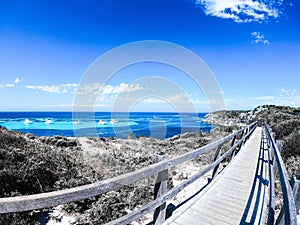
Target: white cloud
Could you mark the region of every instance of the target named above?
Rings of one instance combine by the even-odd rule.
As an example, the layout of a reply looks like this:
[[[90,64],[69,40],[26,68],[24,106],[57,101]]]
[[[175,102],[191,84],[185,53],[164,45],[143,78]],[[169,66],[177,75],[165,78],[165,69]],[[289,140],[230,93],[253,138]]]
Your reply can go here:
[[[142,88],[139,84],[135,83],[129,84],[124,83],[120,83],[120,84],[115,86],[111,85],[103,85],[98,83],[95,83],[91,84],[79,85],[77,93],[79,94],[96,95],[100,94],[99,95],[103,96],[122,93],[127,93],[137,91],[142,89]]]
[[[153,104],[165,104],[165,101],[163,99],[156,97],[150,97],[143,99],[143,100],[142,102],[151,104],[155,103]]]
[[[204,10],[207,15],[215,16],[220,18],[229,19],[233,19],[236,23],[253,22],[262,22],[266,21],[271,18],[277,18],[281,15],[280,8],[283,2],[272,0],[265,0],[261,1],[249,0],[196,0],[195,4],[198,6],[203,6]]]
[[[15,84],[13,84],[7,83],[9,84],[5,84],[4,87],[6,87],[11,88],[15,86]]]
[[[168,95],[164,96],[158,95],[157,96],[152,94],[146,95],[146,97],[142,97],[139,95],[137,96],[133,95],[129,95],[125,94],[125,95],[118,96],[118,101],[127,102],[134,102],[138,100],[142,99],[141,102],[152,104],[164,104],[168,102],[170,103],[177,104],[189,104],[193,103],[193,99],[192,101],[191,96],[186,93],[182,92],[174,95]]]
[[[253,37],[252,43],[259,44],[269,45],[270,43],[270,41],[266,39],[265,40],[265,36],[259,32],[255,32],[257,31],[251,33],[252,39]]]
[[[102,87],[102,85],[98,83],[93,83],[91,84],[82,84],[78,86],[76,94],[95,95],[98,95],[99,91]]]
[[[6,84],[0,84],[0,88],[6,88],[4,87],[11,88],[12,88],[16,85],[14,84],[8,83]]]
[[[75,91],[78,85],[75,83],[71,83],[69,84],[51,85],[28,85],[24,86],[28,89],[31,89],[37,91],[49,92],[50,93],[64,94]]]
[[[14,83],[12,83],[0,84],[0,88],[6,88],[4,87],[11,88],[15,87],[16,86],[14,85],[20,82],[20,79],[17,77],[14,81]]]
[[[105,95],[108,94],[115,94],[123,92],[133,92],[142,89],[139,84],[135,83],[129,84],[131,85],[124,83],[120,83],[120,84],[116,86],[108,85],[101,87],[100,92],[100,93]]]
[[[20,79],[17,77],[14,81],[15,84],[20,83]]]
[[[174,95],[169,97],[168,100],[173,103],[179,104],[183,104],[192,103],[191,96],[186,93],[178,93],[180,94]]]
[[[281,98],[290,99],[293,101],[296,99],[300,99],[300,89],[289,89],[281,88],[279,92],[279,95]]]
[[[300,107],[300,90],[298,89],[282,89],[284,88],[280,89],[278,94],[274,96],[266,96],[248,97],[243,97],[229,98],[225,99],[226,108],[229,109],[252,109],[260,105],[280,105],[296,107]]]
[[[253,99],[256,100],[263,100],[264,101],[273,100],[276,98],[273,96],[260,96]]]

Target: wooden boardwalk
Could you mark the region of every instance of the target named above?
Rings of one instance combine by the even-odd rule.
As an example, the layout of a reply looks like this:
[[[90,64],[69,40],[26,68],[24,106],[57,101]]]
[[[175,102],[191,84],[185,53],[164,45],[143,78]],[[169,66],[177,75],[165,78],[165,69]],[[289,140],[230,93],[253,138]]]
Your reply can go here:
[[[203,191],[181,207],[176,210],[173,214],[164,224],[170,224],[174,225],[185,224],[191,225],[198,224],[206,225],[210,224],[214,225],[229,224],[258,224],[262,212],[264,202],[263,200],[266,193],[261,185],[265,186],[269,185],[266,179],[267,175],[266,159],[267,153],[265,146],[267,144],[263,140],[262,128],[257,127],[254,131],[250,138],[245,144],[235,158]]]
[[[277,144],[269,125],[264,124],[264,128],[257,127],[257,121],[237,131],[206,145],[185,154],[170,158],[159,155],[162,160],[141,169],[109,179],[67,189],[40,194],[0,198],[0,214],[7,213],[20,212],[37,209],[47,208],[107,193],[149,178],[155,175],[156,181],[154,190],[155,199],[142,207],[108,223],[110,225],[119,225],[128,224],[155,210],[153,221],[155,225],[166,224],[178,225],[183,224],[193,225],[203,224],[207,225],[238,224],[242,225],[251,224],[275,224],[275,199],[275,175],[278,170],[284,203],[279,216],[276,220],[276,224],[282,224],[297,225],[297,213],[299,209],[300,183],[299,179],[293,178],[292,187],[289,181],[289,177],[280,154],[280,140]],[[166,203],[186,187],[194,182],[210,171],[215,171],[219,164],[230,157],[230,163],[198,194],[174,211],[172,216],[165,222]],[[214,161],[205,168],[171,189],[167,192],[168,170],[176,166],[196,158],[205,153],[216,150]],[[229,156],[242,146],[238,154],[234,157]],[[229,143],[229,148],[225,144]]]

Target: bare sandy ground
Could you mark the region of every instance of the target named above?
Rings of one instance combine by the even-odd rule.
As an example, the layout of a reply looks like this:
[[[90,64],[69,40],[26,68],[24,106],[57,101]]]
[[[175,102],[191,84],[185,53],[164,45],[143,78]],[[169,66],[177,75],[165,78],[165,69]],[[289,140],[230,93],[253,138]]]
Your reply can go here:
[[[213,134],[203,133],[185,133],[187,134],[178,135],[166,140],[161,140],[153,138],[149,138],[145,137],[141,138],[124,139],[112,138],[97,138],[83,137],[77,138],[83,154],[84,160],[94,167],[96,172],[103,172],[104,169],[114,171],[114,174],[109,176],[114,176],[141,168],[150,164],[154,163],[154,157],[156,153],[163,152],[171,157],[185,153],[200,147],[206,144],[213,139],[218,139],[220,134],[216,135],[212,138]],[[193,161],[177,166],[170,171],[170,175],[172,178],[173,186],[176,186],[199,171],[210,162],[213,154],[207,154],[197,161]],[[191,196],[207,183],[207,179],[211,174],[207,174],[196,182],[190,185],[180,192],[177,196],[172,199],[167,204],[171,203],[176,206]],[[61,206],[57,206],[51,214],[51,218],[47,225],[71,225],[76,219],[76,215],[69,214],[63,211]],[[152,214],[149,214],[131,224],[135,225],[140,224],[147,224],[152,221]],[[133,162],[131,167],[127,165],[129,162]],[[108,175],[105,179],[110,178]]]

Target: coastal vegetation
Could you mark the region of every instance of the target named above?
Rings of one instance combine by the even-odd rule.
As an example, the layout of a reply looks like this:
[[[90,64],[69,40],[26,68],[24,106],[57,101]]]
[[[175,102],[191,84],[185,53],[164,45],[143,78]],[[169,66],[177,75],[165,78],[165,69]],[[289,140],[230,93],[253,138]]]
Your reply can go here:
[[[256,117],[257,120],[263,120],[267,122],[270,126],[275,134],[275,138],[278,140],[282,140],[282,148],[281,155],[283,156],[286,167],[288,172],[290,176],[295,175],[300,175],[300,108],[295,108],[284,106],[267,105],[269,106],[258,107],[253,112],[257,112]]]
[[[163,152],[169,155],[179,155],[205,145],[212,139],[212,135],[206,132],[181,134],[165,140],[161,140],[149,137],[141,137],[137,138],[132,135],[127,139],[86,137],[78,138],[68,138],[60,136],[46,137],[36,137],[31,134],[24,134],[8,130],[0,127],[0,197],[6,197],[33,194],[65,189],[71,187],[87,184],[117,176],[146,166],[154,163],[156,153]],[[101,224],[121,216],[153,199],[154,181],[152,177],[148,179],[122,189],[88,199],[67,204],[59,209],[69,215],[76,215],[76,221],[72,224]],[[0,215],[0,224],[45,224],[49,218],[60,220],[60,216],[52,216],[53,208],[28,212],[3,214]],[[175,168],[171,172],[179,179],[186,179],[188,175]],[[192,163],[196,164],[207,164],[213,158],[209,155],[203,155],[203,159]],[[171,178],[168,185],[173,186]],[[216,134],[215,139],[220,138]]]
[[[243,111],[239,110],[229,111],[215,112],[207,115],[205,119],[206,122],[226,127],[235,124],[242,125],[245,123],[254,121],[265,122],[270,126],[275,135],[275,140],[282,140],[282,149],[281,154],[284,159],[285,164],[287,169],[290,176],[297,174],[300,174],[300,108],[295,108],[287,106],[265,105],[263,106],[259,106],[252,110]]]
[[[270,105],[258,107],[250,111],[228,111],[209,114],[206,118],[207,122],[220,125],[209,133],[205,132],[180,134],[164,140],[147,137],[135,137],[131,135],[127,139],[113,138],[100,138],[96,137],[68,138],[60,136],[48,137],[36,137],[30,134],[24,134],[8,130],[0,127],[0,197],[18,196],[65,189],[106,179],[141,168],[153,163],[155,154],[161,152],[172,156],[182,154],[205,145],[210,142],[224,136],[244,123],[250,122],[255,120],[267,122],[275,133],[276,138],[283,141],[282,153],[289,175],[300,174],[300,109]],[[88,199],[67,204],[61,207],[60,210],[75,217],[73,224],[101,224],[113,220],[146,203],[153,199],[153,180],[152,178],[121,189]],[[45,224],[49,218],[60,221],[61,217],[53,215],[53,208],[28,212],[4,214],[0,215],[0,224]],[[191,161],[191,166],[199,167],[207,165],[213,158],[214,152],[203,155],[199,159]],[[173,174],[168,183],[169,187],[173,186],[174,179],[185,179],[190,175],[182,173],[182,168],[175,168],[169,172]]]

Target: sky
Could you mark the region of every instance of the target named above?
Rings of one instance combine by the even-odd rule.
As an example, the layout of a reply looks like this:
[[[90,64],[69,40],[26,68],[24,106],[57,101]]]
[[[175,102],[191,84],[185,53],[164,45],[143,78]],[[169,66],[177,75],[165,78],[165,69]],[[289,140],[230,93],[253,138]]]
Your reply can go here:
[[[97,59],[113,49],[131,42],[147,40],[156,40],[174,43],[195,53],[210,69],[219,85],[226,109],[252,109],[260,105],[270,104],[300,107],[300,0],[283,1],[261,0],[125,0],[56,1],[32,1],[0,0],[0,111],[71,111],[82,79],[88,69]],[[175,105],[190,102],[198,112],[206,112],[211,110],[206,93],[193,81],[189,75],[171,66],[153,62],[146,62],[127,66],[118,71],[103,83],[92,84],[98,96],[94,106],[96,111],[110,111],[115,105],[117,96],[147,90],[147,84],[139,81],[144,78],[158,77],[178,86],[177,92],[145,96],[134,103],[130,110],[137,111],[173,111]]]

